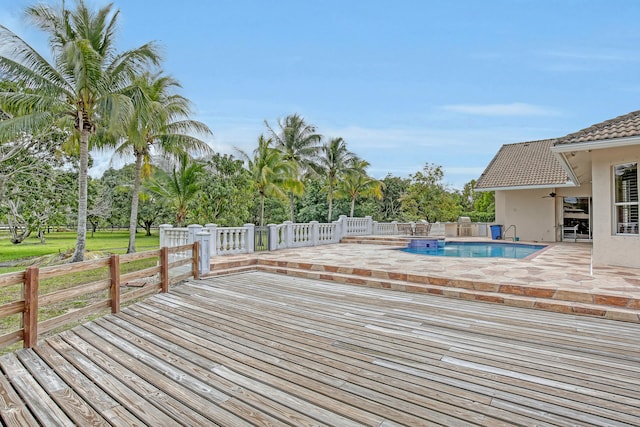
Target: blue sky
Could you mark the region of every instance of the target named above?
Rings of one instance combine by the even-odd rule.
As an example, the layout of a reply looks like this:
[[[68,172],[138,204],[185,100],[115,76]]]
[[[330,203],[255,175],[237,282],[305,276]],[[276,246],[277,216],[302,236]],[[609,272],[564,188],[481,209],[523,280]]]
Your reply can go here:
[[[264,128],[264,119],[275,126],[277,119],[298,112],[328,138],[342,136],[350,149],[371,163],[369,174],[380,179],[389,174],[405,177],[420,170],[428,162],[444,167],[446,184],[458,189],[471,179],[477,179],[502,144],[561,136],[640,108],[640,2],[633,0],[513,0],[509,1],[345,0],[181,0],[115,0],[115,6],[121,10],[118,49],[128,49],[154,39],[163,46],[165,71],[183,83],[183,94],[194,102],[196,118],[208,124],[215,134],[208,142],[216,151],[233,154],[235,146],[251,152]],[[24,21],[22,11],[32,0],[0,0],[0,22],[36,46],[46,50],[45,39]],[[98,154],[94,175],[106,167],[105,157]],[[106,4],[92,0],[88,4]]]

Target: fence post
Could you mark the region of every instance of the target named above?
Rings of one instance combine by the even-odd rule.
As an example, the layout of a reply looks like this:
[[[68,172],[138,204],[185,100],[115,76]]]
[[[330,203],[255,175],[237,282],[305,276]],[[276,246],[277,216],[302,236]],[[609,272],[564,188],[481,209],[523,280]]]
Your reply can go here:
[[[377,234],[379,230],[378,229],[378,221],[372,221],[372,235],[376,235]]]
[[[372,235],[373,233],[373,224],[372,217],[370,216],[365,216],[366,228],[366,230],[365,234],[368,235]]]
[[[199,245],[199,264],[198,268],[200,276],[209,272],[210,270],[210,235],[209,231],[204,230],[196,234],[197,241]]]
[[[319,244],[319,222],[317,221],[310,221],[310,234],[309,238],[310,242],[310,246],[318,246]]]
[[[111,307],[111,313],[118,313],[120,310],[120,271],[119,254],[114,254],[110,256],[109,266],[110,272],[110,279],[111,283],[110,287]]]
[[[166,236],[166,230],[174,227],[170,224],[162,224],[160,225],[159,226],[159,233],[160,237],[159,244],[160,248],[168,246],[168,244]]]
[[[188,229],[188,239],[187,243],[190,244],[195,242],[196,240],[196,234],[201,231],[203,227],[201,225],[197,224],[192,224],[187,227]]]
[[[246,249],[247,253],[253,253],[255,249],[255,225],[253,224],[248,223],[243,225],[244,229],[245,229],[247,234],[245,239],[246,245]]]
[[[293,223],[290,221],[285,221],[283,224],[284,240],[286,247],[287,248],[291,248],[293,245]]]
[[[392,233],[393,235],[397,235],[399,234],[398,229],[398,225],[397,221],[392,221],[393,229]]]
[[[169,290],[169,255],[168,257],[169,250],[167,246],[160,248],[160,265],[161,287],[161,292],[166,294]]]
[[[269,235],[268,236],[268,250],[270,251],[274,251],[278,249],[279,242],[278,229],[278,225],[274,224],[268,224],[267,226]]]
[[[339,243],[341,239],[341,235],[342,231],[341,226],[341,222],[337,220],[335,220],[331,223],[335,224],[334,233],[332,241],[334,243]]]
[[[37,331],[38,299],[39,275],[39,268],[35,266],[31,266],[26,269],[25,274],[25,278],[23,292],[24,301],[23,322],[23,348],[30,348],[36,345],[38,333]]]
[[[347,219],[347,215],[340,215],[338,221],[340,225],[340,231],[338,241],[342,240],[342,238],[348,235]]]
[[[209,231],[210,235],[210,240],[209,238],[210,246],[209,256],[212,257],[217,255],[216,249],[217,247],[217,241],[218,237],[217,232],[217,224],[211,223],[207,224],[205,224],[205,228]]]
[[[199,272],[198,268],[199,264],[199,243],[197,240],[193,242],[192,255],[193,259],[192,262],[192,276],[193,274],[194,279],[198,280],[199,278]]]

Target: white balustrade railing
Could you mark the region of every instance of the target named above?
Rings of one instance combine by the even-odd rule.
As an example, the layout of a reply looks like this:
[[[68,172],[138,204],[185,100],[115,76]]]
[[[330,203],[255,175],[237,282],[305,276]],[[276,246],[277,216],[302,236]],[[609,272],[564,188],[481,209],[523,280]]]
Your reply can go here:
[[[378,235],[396,235],[400,234],[398,230],[398,226],[397,222],[385,223],[374,222],[373,223],[373,233],[371,234]]]
[[[342,237],[360,235],[397,235],[406,236],[419,235],[417,223],[399,223],[395,222],[383,223],[373,221],[371,217],[357,218],[349,218],[341,215],[338,220],[331,223],[321,223],[314,221],[307,223],[293,223],[288,221],[282,224],[268,224],[268,250],[272,251],[281,249],[312,246],[327,244],[339,243]],[[160,226],[160,247],[166,247],[180,246],[191,243],[197,240],[207,245],[209,256],[250,253],[254,252],[255,228],[253,224],[246,224],[241,227],[219,227],[215,224],[198,225],[176,228],[166,224]],[[458,223],[437,223],[429,224],[422,222],[419,226],[429,225],[427,229],[429,236],[437,236],[456,237],[460,227]],[[471,236],[487,237],[487,223],[472,223],[470,227],[464,228],[471,231]]]

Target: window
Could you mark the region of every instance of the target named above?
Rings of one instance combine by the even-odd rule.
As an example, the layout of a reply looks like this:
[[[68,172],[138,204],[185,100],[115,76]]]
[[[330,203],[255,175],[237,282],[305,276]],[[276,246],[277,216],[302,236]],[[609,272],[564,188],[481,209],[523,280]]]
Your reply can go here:
[[[639,211],[640,203],[638,195],[638,167],[637,163],[628,163],[614,166],[615,194],[614,206],[615,208],[615,226],[616,234],[639,234]]]

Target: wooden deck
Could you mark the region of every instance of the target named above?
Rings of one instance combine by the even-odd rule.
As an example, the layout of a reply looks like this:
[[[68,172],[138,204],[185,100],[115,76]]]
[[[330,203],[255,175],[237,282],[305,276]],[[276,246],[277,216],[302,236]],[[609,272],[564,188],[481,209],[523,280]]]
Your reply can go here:
[[[603,426],[640,425],[640,325],[519,308],[311,280],[259,272],[251,272],[186,283],[128,308],[119,314],[107,316],[44,341],[36,347],[0,357],[0,416],[6,425],[149,425],[158,426],[189,425],[293,425],[370,426],[471,425],[599,425]]]

